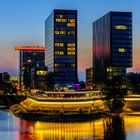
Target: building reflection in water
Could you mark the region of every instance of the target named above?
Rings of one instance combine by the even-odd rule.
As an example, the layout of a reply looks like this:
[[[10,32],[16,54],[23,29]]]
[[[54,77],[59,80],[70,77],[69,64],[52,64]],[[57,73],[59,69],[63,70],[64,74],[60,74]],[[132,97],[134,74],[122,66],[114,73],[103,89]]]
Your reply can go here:
[[[20,120],[20,140],[58,140],[79,140],[77,139],[83,140],[87,140],[100,139],[100,140],[104,138],[104,127],[103,123],[104,123],[103,119],[99,119],[95,121],[83,122],[76,122],[68,123],[70,122],[63,123],[65,122],[60,123],[48,122],[35,122],[23,120]]]
[[[126,116],[122,117],[104,118],[88,121],[89,122],[60,122],[50,122],[32,121],[20,120],[20,132],[18,137],[20,137],[20,140],[126,140],[126,138],[127,134],[131,132],[131,130],[137,126],[137,125],[140,126],[140,117],[130,116]]]
[[[47,122],[31,121],[23,120],[19,118],[15,117],[9,113],[5,112],[1,112],[0,117],[0,140],[135,140],[139,140],[140,138],[140,112],[135,112],[134,114],[126,115],[121,118],[120,117],[108,118],[93,119],[93,120],[85,122],[73,122],[61,123]]]

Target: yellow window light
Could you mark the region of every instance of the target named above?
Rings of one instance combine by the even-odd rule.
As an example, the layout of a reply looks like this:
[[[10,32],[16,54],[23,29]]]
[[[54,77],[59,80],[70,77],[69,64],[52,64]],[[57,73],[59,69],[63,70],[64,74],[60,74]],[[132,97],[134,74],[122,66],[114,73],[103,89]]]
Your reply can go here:
[[[61,18],[63,18],[63,15],[58,16]]]
[[[59,66],[59,64],[57,63],[55,63],[55,68],[58,68]]]
[[[75,51],[75,48],[69,47],[71,48],[67,48],[67,51]]]
[[[68,19],[68,22],[73,23],[75,23],[75,19]]]
[[[68,31],[68,35],[72,35],[75,34],[75,31]]]
[[[107,68],[107,72],[112,72],[112,68]]]
[[[56,29],[55,34],[60,35],[58,34],[62,35],[65,35],[66,33],[67,32],[62,30],[60,31],[57,30]]]
[[[67,23],[67,27],[75,27],[75,23]]]
[[[75,55],[75,52],[73,51],[69,51],[68,50],[67,55]]]
[[[55,47],[64,47],[64,43],[55,43]]]
[[[116,25],[115,28],[117,30],[126,30],[127,28],[127,26],[123,25]]]
[[[64,55],[64,52],[62,51],[55,51],[55,55]]]
[[[75,67],[75,64],[71,64],[71,67]]]
[[[66,22],[67,22],[67,19],[61,18],[56,18],[55,21],[58,22],[63,22],[61,23]]]
[[[118,48],[120,49],[118,50],[121,54],[122,53],[126,52],[126,49],[122,48]]]
[[[32,60],[28,60],[29,63],[33,61]]]
[[[70,47],[75,47],[75,43],[67,43],[67,46]]]
[[[40,70],[36,72],[38,76],[39,75],[47,75],[47,71],[41,70]]]

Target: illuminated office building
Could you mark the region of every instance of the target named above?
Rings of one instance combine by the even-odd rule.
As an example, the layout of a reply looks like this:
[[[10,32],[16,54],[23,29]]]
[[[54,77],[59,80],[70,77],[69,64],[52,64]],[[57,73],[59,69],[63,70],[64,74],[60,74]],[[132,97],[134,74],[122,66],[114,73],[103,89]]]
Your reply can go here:
[[[73,84],[77,82],[77,11],[75,10],[53,10],[53,11],[47,19],[46,18],[45,25],[45,45],[46,49],[45,56],[45,64],[48,68],[48,72],[53,72],[54,74],[54,83],[57,84]]]
[[[32,82],[33,82],[35,81],[31,81],[31,70],[32,68],[41,67],[45,66],[45,49],[44,47],[34,46],[18,46],[14,49],[17,50],[19,50],[20,54],[20,56],[19,77],[20,85],[24,85],[26,89],[29,88],[31,88]]]
[[[96,21],[93,24],[93,72],[94,70],[93,78],[95,84],[96,82],[96,85],[104,84],[104,83],[107,79],[111,79],[114,76],[122,76],[124,79],[126,76],[126,68],[132,67],[132,13],[130,12],[109,12],[104,16],[100,18]]]
[[[91,67],[89,68],[87,68],[86,71],[86,89],[88,90],[92,90],[93,88],[93,68]]]

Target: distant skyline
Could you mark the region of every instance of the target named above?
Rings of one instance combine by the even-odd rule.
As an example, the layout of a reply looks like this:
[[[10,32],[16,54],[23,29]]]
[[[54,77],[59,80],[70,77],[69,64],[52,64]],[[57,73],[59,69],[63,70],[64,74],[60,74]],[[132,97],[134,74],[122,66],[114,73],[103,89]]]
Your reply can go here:
[[[19,62],[19,56],[18,51],[14,51],[14,47],[20,45],[38,45],[45,46],[44,40],[45,26],[45,20],[49,15],[53,9],[69,9],[78,10],[78,62],[79,80],[85,80],[85,69],[92,66],[92,23],[96,20],[104,15],[110,11],[128,11],[132,12],[133,16],[133,68],[128,69],[128,71],[140,72],[140,46],[139,48],[140,42],[140,15],[139,17],[140,9],[139,10],[140,0],[135,0],[135,2],[131,0],[84,0],[73,0],[69,1],[63,0],[22,0],[0,0],[0,21],[1,19],[0,26],[0,72],[4,72],[4,71],[8,72],[13,75],[18,75],[19,67],[18,60]]]

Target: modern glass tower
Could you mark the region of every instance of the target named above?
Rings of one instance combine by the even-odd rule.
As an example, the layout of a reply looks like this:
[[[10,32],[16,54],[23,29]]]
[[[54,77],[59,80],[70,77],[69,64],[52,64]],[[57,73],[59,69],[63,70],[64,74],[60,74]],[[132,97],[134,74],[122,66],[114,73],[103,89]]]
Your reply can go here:
[[[45,64],[45,49],[44,47],[32,46],[18,46],[14,48],[16,49],[14,50],[19,50],[20,52],[20,67],[19,74],[20,86],[23,85],[24,85],[26,89],[29,88],[31,88],[32,83],[31,80],[31,69],[34,68],[39,67],[43,67]]]
[[[47,19],[46,18],[45,25],[45,45],[46,49],[45,56],[45,64],[48,68],[48,72],[53,72],[54,74],[54,83],[57,84],[73,84],[77,82],[77,11],[75,10],[53,10],[53,11]]]
[[[126,68],[132,67],[132,13],[130,12],[110,12],[105,15],[93,23],[93,74],[93,79],[95,84],[98,85],[104,84],[104,83],[107,79],[111,79],[114,76],[121,76],[125,78],[126,74]]]

